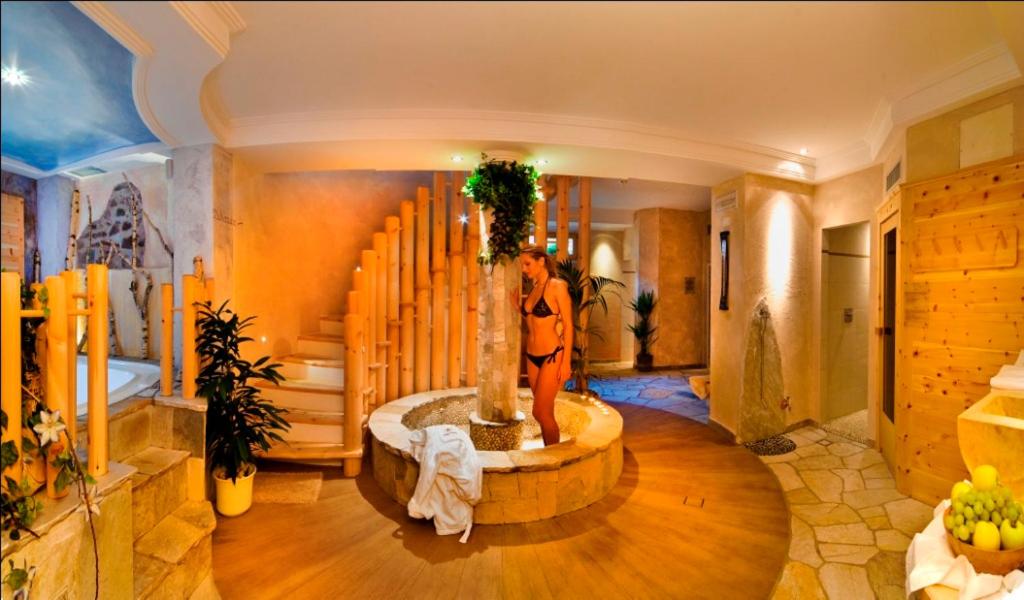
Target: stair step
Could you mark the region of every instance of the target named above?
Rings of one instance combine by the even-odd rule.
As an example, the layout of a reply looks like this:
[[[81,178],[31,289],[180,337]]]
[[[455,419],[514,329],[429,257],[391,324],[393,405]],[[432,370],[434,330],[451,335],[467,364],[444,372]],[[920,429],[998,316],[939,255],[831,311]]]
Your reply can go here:
[[[139,469],[132,477],[133,539],[139,539],[185,501],[187,494],[187,471],[186,460],[190,456],[189,452],[150,446],[144,450],[121,461]]]
[[[293,424],[339,425],[343,424],[344,413],[339,411],[316,411],[297,409],[289,409],[289,413],[286,416],[286,420]]]
[[[352,451],[345,450],[343,444],[338,442],[292,441],[286,445],[277,442],[272,445],[269,451],[263,454],[264,458],[275,460],[313,460],[355,458],[362,456],[362,448]]]
[[[303,334],[298,337],[297,346],[298,353],[325,356],[336,359],[344,359],[345,350],[344,337],[340,335],[335,335],[319,333],[313,333],[311,334]]]
[[[344,314],[329,314],[327,315],[321,315],[319,321],[320,333],[342,336],[344,335]]]
[[[298,379],[287,381],[277,386],[264,383],[257,384],[263,398],[285,408],[312,411],[332,412],[342,410],[344,405],[344,390],[342,386],[320,383],[307,380]]]
[[[344,379],[344,360],[325,356],[301,354],[293,354],[277,358],[274,360],[281,363],[280,373],[288,380],[306,380],[311,382],[339,386],[343,385]]]
[[[216,520],[210,502],[185,502],[137,541],[134,546],[134,598],[188,598],[209,574],[212,562],[212,544],[211,535],[216,526]]]

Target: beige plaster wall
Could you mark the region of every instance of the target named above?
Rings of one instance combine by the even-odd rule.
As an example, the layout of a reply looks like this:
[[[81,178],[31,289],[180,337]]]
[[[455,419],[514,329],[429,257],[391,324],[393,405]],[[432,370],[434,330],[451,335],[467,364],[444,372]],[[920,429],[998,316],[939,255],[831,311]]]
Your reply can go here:
[[[414,199],[417,185],[430,185],[431,173],[346,171],[262,175],[244,185],[244,191],[235,194],[235,218],[242,223],[236,227],[234,239],[235,265],[235,307],[244,315],[258,315],[258,320],[251,333],[255,341],[247,350],[250,356],[265,354],[281,355],[293,352],[299,333],[317,331],[319,315],[346,311],[345,294],[351,287],[351,275],[359,260],[360,251],[371,248],[373,232],[383,230],[384,217],[399,214],[399,202],[404,199]]]
[[[706,210],[700,212],[661,208],[637,210],[634,221],[639,241],[638,292],[654,289],[658,300],[653,319],[658,328],[657,339],[651,349],[655,366],[698,365],[707,364],[707,265],[709,249],[707,229],[710,216]],[[688,294],[683,291],[685,277],[695,277],[695,293]]]
[[[597,307],[592,314],[591,323],[601,336],[591,335],[590,348],[591,361],[619,361],[621,356],[622,336],[631,334],[625,327],[632,315],[627,305],[629,297],[628,290],[610,288],[613,292],[606,295],[608,308],[607,315]],[[623,271],[623,231],[593,231],[591,235],[591,250],[590,269],[592,275],[607,277],[621,282],[626,283]]]
[[[911,183],[951,173],[969,165],[960,165],[960,125],[963,120],[1008,104],[1013,105],[1013,155],[1024,153],[1024,86],[1017,86],[1006,91],[972,103],[911,126],[907,129],[906,138],[907,162],[906,166],[907,182]]]

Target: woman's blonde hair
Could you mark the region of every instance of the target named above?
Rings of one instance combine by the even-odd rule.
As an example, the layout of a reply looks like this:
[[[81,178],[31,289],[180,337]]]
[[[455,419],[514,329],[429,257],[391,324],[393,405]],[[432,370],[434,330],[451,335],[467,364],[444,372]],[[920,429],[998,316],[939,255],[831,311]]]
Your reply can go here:
[[[539,260],[543,261],[548,273],[551,278],[557,278],[554,258],[550,255],[548,253],[544,247],[537,245],[531,245],[525,247],[521,250],[520,255],[526,255],[535,260]]]

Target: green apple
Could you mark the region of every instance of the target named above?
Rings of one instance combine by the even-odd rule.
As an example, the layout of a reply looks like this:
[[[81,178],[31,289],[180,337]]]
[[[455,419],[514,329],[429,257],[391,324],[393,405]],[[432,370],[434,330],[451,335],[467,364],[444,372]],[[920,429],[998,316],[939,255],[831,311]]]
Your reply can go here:
[[[974,489],[983,492],[994,489],[998,483],[998,472],[992,465],[981,465],[976,467],[972,474],[972,482]]]
[[[1000,532],[998,528],[990,522],[984,521],[977,522],[972,538],[972,544],[976,547],[983,550],[996,551],[1000,550]]]
[[[1014,527],[1009,520],[1004,520],[1000,528],[1000,534],[1003,548],[1007,550],[1011,550],[1024,547],[1024,523],[1018,523]]]

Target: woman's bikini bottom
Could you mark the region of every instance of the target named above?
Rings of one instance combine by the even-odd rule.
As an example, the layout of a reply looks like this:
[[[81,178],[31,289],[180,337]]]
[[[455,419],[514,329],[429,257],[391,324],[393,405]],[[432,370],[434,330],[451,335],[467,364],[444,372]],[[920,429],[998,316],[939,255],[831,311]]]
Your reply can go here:
[[[537,367],[541,367],[545,363],[554,363],[557,354],[563,350],[563,346],[558,346],[554,351],[549,354],[537,355],[526,353],[526,357]]]

